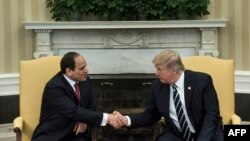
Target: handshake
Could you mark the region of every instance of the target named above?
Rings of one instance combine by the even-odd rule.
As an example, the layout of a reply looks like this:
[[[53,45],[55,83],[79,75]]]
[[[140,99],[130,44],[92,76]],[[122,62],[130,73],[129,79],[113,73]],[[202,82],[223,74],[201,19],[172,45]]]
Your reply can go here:
[[[112,114],[108,114],[108,118],[107,123],[111,126],[116,129],[120,128],[124,126],[127,126],[128,124],[128,120],[126,116],[121,115],[118,111],[114,111]]]

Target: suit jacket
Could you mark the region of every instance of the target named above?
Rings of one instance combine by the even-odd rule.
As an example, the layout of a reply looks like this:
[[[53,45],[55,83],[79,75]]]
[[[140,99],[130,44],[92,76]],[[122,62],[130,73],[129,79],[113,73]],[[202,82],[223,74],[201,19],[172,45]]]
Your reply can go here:
[[[189,69],[184,72],[184,87],[186,110],[191,122],[196,131],[195,137],[197,141],[211,141],[217,133],[215,132],[220,132],[223,136],[222,125],[222,120],[220,116],[219,105],[217,95],[210,75],[203,73],[190,71]],[[152,84],[147,108],[143,113],[135,115],[130,115],[131,121],[131,128],[135,128],[140,127],[147,125],[151,125],[158,121],[162,117],[166,118],[165,119],[166,124],[163,128],[163,133],[170,132],[175,134],[181,136],[179,131],[175,125],[172,121],[170,117],[169,109],[170,105],[170,85],[168,84],[161,83],[159,79],[156,79]]]
[[[91,93],[91,83],[89,78],[85,81],[79,83],[80,91],[80,101],[78,105],[78,100],[73,89],[60,71],[46,84],[43,95],[42,99],[40,119],[39,123],[34,132],[32,137],[32,141],[56,141],[73,131],[74,126],[77,121],[85,123],[90,127],[91,126],[96,127],[100,126],[103,117],[102,113],[95,112],[95,107],[93,99]]]

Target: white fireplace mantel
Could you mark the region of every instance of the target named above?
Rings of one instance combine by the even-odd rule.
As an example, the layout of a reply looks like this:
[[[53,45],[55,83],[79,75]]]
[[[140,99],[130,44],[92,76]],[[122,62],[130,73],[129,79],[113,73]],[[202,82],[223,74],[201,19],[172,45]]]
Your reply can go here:
[[[208,55],[217,57],[219,53],[217,46],[217,33],[218,29],[226,26],[227,20],[219,20],[184,20],[162,21],[91,21],[69,22],[36,22],[32,21],[23,23],[26,30],[32,30],[35,32],[36,40],[36,49],[34,53],[34,57],[37,58],[44,56],[61,55],[69,51],[76,51],[84,54],[88,59],[91,64],[96,64],[92,71],[94,73],[152,73],[152,69],[148,69],[149,64],[151,68],[151,60],[156,53],[163,49],[174,49],[179,51],[182,56],[201,55]],[[104,66],[108,66],[111,58],[113,67],[108,69]],[[129,66],[130,70],[125,71],[121,64]],[[100,61],[104,61],[103,66],[100,66],[95,63]],[[148,61],[148,65],[144,63]],[[141,63],[141,67],[137,65]]]
[[[42,29],[46,30],[51,29],[49,30],[60,29],[144,29],[165,28],[212,28],[225,27],[226,25],[227,20],[174,20],[170,21],[91,21],[71,22],[37,22],[33,21],[29,22],[24,22],[25,28],[26,29],[32,29],[37,30]]]

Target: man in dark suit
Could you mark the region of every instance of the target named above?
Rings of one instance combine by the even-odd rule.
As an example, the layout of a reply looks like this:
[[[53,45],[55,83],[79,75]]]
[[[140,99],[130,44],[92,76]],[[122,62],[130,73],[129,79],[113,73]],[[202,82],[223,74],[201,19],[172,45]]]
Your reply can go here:
[[[91,139],[89,131],[89,127],[95,127],[104,126],[108,123],[110,124],[115,123],[119,123],[119,121],[114,121],[116,120],[115,115],[104,113],[100,113],[95,111],[95,105],[91,93],[91,83],[89,78],[87,75],[88,72],[87,65],[85,58],[79,54],[75,52],[70,52],[65,54],[61,60],[60,65],[61,71],[48,81],[45,87],[42,99],[41,111],[40,115],[40,119],[39,123],[34,132],[32,137],[32,141],[91,141]],[[44,67],[45,71],[49,71],[49,68],[45,68]],[[79,86],[75,88],[75,84]]]
[[[189,70],[185,70],[180,57],[177,52],[170,50],[164,50],[154,57],[153,63],[155,64],[157,78],[152,84],[147,109],[142,113],[126,116],[120,115],[120,119],[122,119],[124,125],[129,126],[129,128],[135,128],[154,124],[163,117],[165,118],[165,124],[161,134],[157,137],[156,141],[192,141],[190,140],[199,141],[223,141],[223,132],[222,119],[220,115],[219,106],[217,95],[210,75],[200,72],[196,72]],[[121,113],[117,112],[113,112],[119,115]],[[179,98],[176,97],[177,93],[179,94]]]

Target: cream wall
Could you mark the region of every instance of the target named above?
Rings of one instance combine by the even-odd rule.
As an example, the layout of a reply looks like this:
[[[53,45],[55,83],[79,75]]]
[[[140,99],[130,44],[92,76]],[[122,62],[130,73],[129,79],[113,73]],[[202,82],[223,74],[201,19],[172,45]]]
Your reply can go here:
[[[11,73],[17,73],[19,70],[19,60],[25,60],[33,58],[33,51],[35,50],[34,39],[34,35],[32,31],[25,31],[22,21],[47,21],[51,20],[49,11],[46,7],[45,0],[0,0],[0,67],[0,74]],[[219,44],[220,58],[229,59],[235,59],[236,63],[236,70],[250,71],[250,43],[249,41],[250,37],[249,33],[250,29],[249,27],[250,19],[250,4],[249,0],[212,0],[209,8],[210,14],[203,19],[228,19],[229,21],[226,27],[219,30],[218,42]]]

